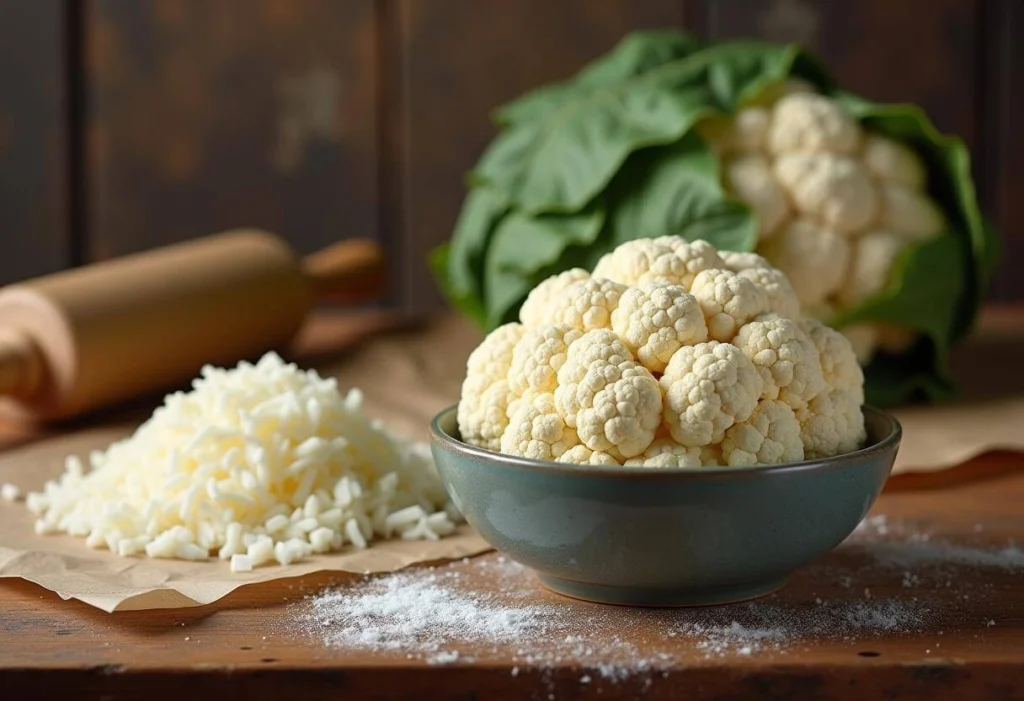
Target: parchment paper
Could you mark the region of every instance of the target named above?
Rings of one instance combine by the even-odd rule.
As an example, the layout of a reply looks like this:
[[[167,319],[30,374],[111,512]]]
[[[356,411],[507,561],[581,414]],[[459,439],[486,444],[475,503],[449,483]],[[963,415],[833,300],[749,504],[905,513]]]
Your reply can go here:
[[[250,573],[233,574],[222,561],[197,562],[118,557],[105,550],[89,550],[81,539],[64,536],[35,536],[32,527],[34,519],[23,503],[0,502],[0,577],[18,577],[37,583],[67,599],[74,598],[108,612],[147,609],[188,607],[212,603],[244,585],[300,576],[322,570],[360,573],[387,572],[420,562],[459,558],[491,549],[469,526],[462,526],[455,535],[436,541],[379,541],[362,551],[351,549],[341,553],[319,556],[288,566],[263,566]],[[325,362],[319,357],[329,351],[333,359],[339,355],[328,337],[304,341],[301,355],[324,374],[338,376],[341,389],[358,385],[365,393],[365,410],[384,419],[392,431],[425,441],[430,418],[457,397],[461,379],[441,369],[455,360],[444,343],[434,348],[434,334],[405,329],[348,352],[341,359]],[[47,479],[61,475],[65,456],[75,454],[83,456],[129,434],[159,401],[154,399],[142,417],[47,439],[0,454],[0,483],[12,482],[24,491],[40,489]],[[337,334],[350,334],[350,327],[338,327]],[[444,334],[444,327],[432,330]]]
[[[74,598],[107,611],[194,606],[213,602],[243,585],[327,570],[354,572],[386,572],[418,562],[461,557],[487,551],[488,545],[467,527],[441,542],[380,542],[365,550],[318,557],[286,567],[264,567],[248,574],[232,574],[223,562],[202,563],[117,557],[107,552],[86,549],[83,539],[32,534],[32,518],[23,505],[0,502],[0,577],[20,577],[37,583],[67,598]],[[295,355],[300,362],[338,378],[342,390],[355,385],[364,390],[366,411],[384,420],[393,431],[426,441],[429,421],[441,409],[457,401],[466,357],[480,339],[479,332],[452,315],[419,325],[367,323],[361,331],[350,324],[317,326],[318,332],[303,339]],[[1024,450],[1024,391],[1013,388],[1007,379],[1022,379],[1011,369],[1024,345],[1024,335],[1004,340],[999,352],[982,362],[970,359],[979,353],[969,347],[960,351],[958,365],[969,368],[983,367],[995,380],[991,383],[1009,397],[968,391],[969,400],[940,406],[904,408],[895,412],[904,427],[904,439],[894,473],[929,472],[950,468],[991,450]],[[47,439],[0,454],[0,482],[13,482],[24,490],[37,489],[49,478],[60,474],[66,454],[83,455],[126,435],[158,404],[158,398],[146,406],[143,415]]]

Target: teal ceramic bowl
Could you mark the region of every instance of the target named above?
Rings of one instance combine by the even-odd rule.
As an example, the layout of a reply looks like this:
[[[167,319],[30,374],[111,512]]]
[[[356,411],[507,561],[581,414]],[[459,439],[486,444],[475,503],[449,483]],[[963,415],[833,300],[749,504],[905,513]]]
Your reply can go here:
[[[902,435],[897,420],[874,408],[865,408],[867,448],[830,459],[763,467],[651,469],[575,465],[525,459],[469,446],[459,439],[454,406],[438,414],[432,425],[432,453],[449,494],[471,525],[495,548],[537,572],[543,585],[566,596],[604,603],[653,606],[690,606],[728,603],[757,597],[781,588],[790,574],[841,543],[867,514],[890,473]]]

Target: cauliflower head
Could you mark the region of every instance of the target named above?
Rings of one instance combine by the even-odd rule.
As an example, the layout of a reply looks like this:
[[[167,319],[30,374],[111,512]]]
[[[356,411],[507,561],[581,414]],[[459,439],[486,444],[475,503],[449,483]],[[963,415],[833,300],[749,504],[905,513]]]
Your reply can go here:
[[[469,356],[457,417],[462,439],[471,444],[536,460],[658,469],[775,464],[833,455],[858,448],[865,438],[862,409],[864,378],[855,349],[845,335],[804,314],[799,295],[786,272],[758,253],[719,252],[705,241],[688,242],[678,236],[626,242],[603,258],[593,274],[577,268],[546,279],[531,292],[518,323],[507,324],[492,331]],[[884,337],[887,344],[905,342],[905,330],[892,328]],[[797,219],[791,219],[776,238],[782,243]],[[798,143],[818,143],[808,136]],[[835,239],[849,245],[844,234]]]
[[[911,146],[865,128],[838,101],[819,93],[808,82],[789,80],[766,89],[752,104],[737,111],[731,118],[718,116],[703,121],[697,129],[723,159],[721,179],[726,190],[749,205],[757,221],[757,252],[786,274],[806,314],[825,320],[824,309],[838,314],[861,304],[888,284],[899,256],[904,250],[948,231],[946,217],[929,192],[926,164]],[[877,324],[864,321],[849,332],[862,364],[868,364],[878,349],[905,348],[915,340],[917,333],[904,329],[902,335],[894,338]],[[755,262],[723,253],[724,267],[735,272],[758,267]],[[792,311],[773,305],[771,311],[793,318]],[[892,337],[890,344],[877,341],[878,336]]]

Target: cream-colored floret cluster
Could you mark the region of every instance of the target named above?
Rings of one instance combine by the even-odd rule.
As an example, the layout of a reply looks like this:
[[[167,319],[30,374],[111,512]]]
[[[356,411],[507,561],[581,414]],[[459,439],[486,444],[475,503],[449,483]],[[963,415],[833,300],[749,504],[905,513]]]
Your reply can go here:
[[[626,242],[599,260],[592,274],[577,268],[546,279],[531,292],[521,308],[520,321],[497,328],[470,354],[458,414],[461,437],[473,445],[522,457],[580,464],[659,468],[775,464],[835,455],[856,449],[864,440],[863,375],[850,342],[840,333],[801,313],[801,303],[787,276],[758,254],[718,251],[707,242],[670,236]]]
[[[732,119],[709,120],[699,128],[723,159],[723,176],[727,190],[752,206],[758,222],[758,251],[787,275],[805,311],[823,320],[865,301],[887,287],[895,260],[910,245],[937,235],[944,230],[944,216],[926,192],[926,170],[919,156],[904,144],[867,131],[834,100],[816,93],[810,85],[794,79],[777,88],[757,103],[740,110]],[[908,330],[880,324],[862,324],[851,328],[848,335],[862,363],[868,362],[878,348],[898,353],[912,342],[915,335]]]

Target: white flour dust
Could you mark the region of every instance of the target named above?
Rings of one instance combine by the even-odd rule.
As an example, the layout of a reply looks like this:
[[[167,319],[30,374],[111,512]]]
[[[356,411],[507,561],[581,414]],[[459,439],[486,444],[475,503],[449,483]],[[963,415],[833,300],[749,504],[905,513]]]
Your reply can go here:
[[[311,600],[311,623],[319,625],[325,643],[333,647],[349,647],[379,649],[404,649],[413,645],[426,652],[437,652],[446,644],[459,641],[477,644],[514,642],[521,637],[545,634],[550,628],[548,620],[555,613],[546,607],[537,605],[509,605],[492,593],[459,591],[454,585],[457,573],[451,571],[423,572],[418,571],[370,579],[354,591],[342,589],[327,592]]]
[[[647,681],[698,660],[740,656],[797,654],[822,641],[852,645],[882,636],[926,636],[964,623],[980,629],[997,623],[988,614],[983,621],[964,621],[957,602],[975,597],[982,602],[995,590],[988,577],[961,577],[967,568],[1003,574],[1024,571],[1024,552],[1013,543],[986,549],[946,542],[911,524],[876,516],[866,519],[836,553],[796,574],[788,590],[750,603],[695,609],[654,610],[596,606],[542,594],[529,570],[500,556],[364,579],[351,586],[325,591],[303,602],[297,612],[299,628],[331,649],[374,650],[440,665],[499,659],[514,662],[513,677],[532,669],[544,673],[567,666],[581,669],[580,685],[603,680],[622,681],[641,674]],[[793,596],[792,591],[808,591],[809,585],[823,590],[810,598]],[[930,653],[933,642],[921,646]]]

